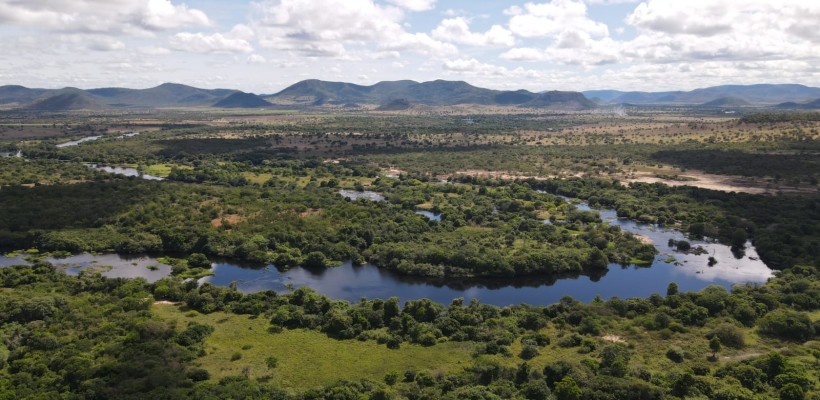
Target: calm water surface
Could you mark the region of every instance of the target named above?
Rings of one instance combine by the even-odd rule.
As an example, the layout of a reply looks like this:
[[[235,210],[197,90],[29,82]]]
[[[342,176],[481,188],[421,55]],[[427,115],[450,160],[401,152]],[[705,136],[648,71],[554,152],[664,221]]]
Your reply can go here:
[[[76,146],[82,143],[96,140],[102,137],[101,135],[97,136],[91,136],[76,140],[67,142],[61,144],[57,144],[56,147],[61,148],[67,147]]]
[[[228,261],[219,261],[212,264],[214,275],[199,280],[221,286],[235,282],[240,290],[247,293],[268,290],[285,292],[291,289],[306,286],[335,299],[358,301],[361,297],[374,298],[398,297],[403,300],[426,298],[446,304],[455,298],[477,299],[484,303],[501,306],[523,303],[545,305],[554,303],[564,296],[569,295],[581,301],[590,302],[596,295],[606,299],[614,297],[645,297],[655,293],[664,294],[669,282],[676,282],[682,291],[696,291],[713,284],[729,287],[737,283],[762,283],[772,276],[772,271],[760,260],[754,248],[748,242],[743,256],[736,257],[728,246],[710,242],[687,239],[682,233],[616,217],[614,210],[600,210],[602,219],[627,231],[642,235],[652,240],[659,251],[651,267],[623,266],[612,264],[600,276],[466,280],[435,282],[419,278],[400,275],[380,269],[372,265],[353,266],[349,261],[338,267],[318,270],[303,268],[280,271],[272,265],[257,266]],[[150,257],[128,257],[114,254],[100,255],[83,254],[62,259],[48,260],[63,265],[67,273],[75,274],[84,269],[93,268],[110,277],[142,277],[154,281],[170,273],[170,268]],[[702,246],[708,254],[698,255],[680,253],[668,247],[667,243],[670,238],[689,241],[693,247]],[[22,257],[12,258],[0,258],[0,267],[23,263]],[[719,261],[716,265],[708,267],[708,259],[711,255]],[[589,210],[588,206],[582,203],[577,208]],[[158,269],[152,272],[148,265],[156,265]]]
[[[108,166],[101,165],[97,164],[84,164],[91,168],[109,173],[127,176],[132,177],[130,176],[137,177],[147,180],[164,180],[164,178],[143,173],[137,169],[128,167]]]

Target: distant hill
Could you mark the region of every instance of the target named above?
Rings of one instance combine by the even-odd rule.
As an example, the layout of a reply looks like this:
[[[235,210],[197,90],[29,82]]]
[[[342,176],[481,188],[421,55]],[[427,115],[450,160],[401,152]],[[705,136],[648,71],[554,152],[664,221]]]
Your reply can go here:
[[[8,85],[4,86],[0,86],[0,104],[11,104],[15,103],[20,105],[29,104],[41,97],[48,90],[44,89],[32,89],[17,85]]]
[[[783,109],[806,109],[804,110],[820,109],[820,98],[813,101],[805,103],[788,102],[782,103],[777,105],[776,108]]]
[[[51,108],[67,110],[74,109],[80,105],[86,108],[115,107],[143,107],[147,108],[170,107],[210,106],[237,91],[228,89],[201,89],[184,85],[170,83],[166,83],[156,87],[145,89],[107,88],[83,90],[75,88],[53,89],[31,89],[16,85],[0,86],[0,104],[17,104],[21,109],[40,110]],[[75,94],[75,96],[57,96],[68,94]]]
[[[230,89],[203,89],[175,83],[166,83],[148,89],[133,89],[112,87],[84,90],[74,88],[54,89],[34,89],[16,85],[0,86],[0,104],[12,105],[22,109],[38,110],[53,109],[58,110],[106,108],[220,107],[237,108],[273,107],[277,106],[296,107],[367,105],[395,108],[404,106],[390,103],[401,98],[413,107],[471,104],[494,106],[515,106],[557,110],[586,110],[596,108],[597,104],[666,105],[683,105],[725,107],[752,105],[783,108],[808,109],[817,108],[815,100],[820,99],[820,89],[801,85],[724,85],[688,91],[646,92],[626,92],[614,90],[598,90],[583,92],[570,92],[548,91],[537,93],[525,90],[505,91],[476,87],[466,82],[438,80],[427,82],[418,82],[410,80],[386,81],[368,86],[342,82],[331,82],[312,79],[296,83],[275,94],[261,96]]]
[[[380,82],[370,86],[339,82],[329,82],[317,80],[305,80],[297,83],[275,94],[265,97],[271,102],[281,104],[321,105],[328,104],[342,105],[351,103],[362,104],[381,104],[380,109],[402,107],[414,104],[432,106],[441,106],[463,104],[492,105],[513,105],[561,110],[581,110],[593,108],[597,106],[578,92],[563,92],[562,96],[550,95],[546,96],[524,90],[512,91],[500,91],[477,87],[462,81],[451,81],[439,80],[427,82],[417,82],[408,80]],[[394,103],[397,99],[402,99],[400,103]]]
[[[26,107],[29,110],[57,112],[58,111],[87,110],[93,110],[103,108],[103,106],[99,103],[90,95],[82,91],[72,91],[55,95],[38,101]]]
[[[702,104],[702,106],[709,107],[730,107],[747,106],[751,104],[747,101],[738,97],[730,96],[726,96]]]
[[[549,91],[540,94],[534,99],[524,104],[530,107],[549,107],[555,109],[574,111],[590,109],[596,107],[595,103],[588,99],[582,94],[577,92]]]
[[[107,104],[117,106],[144,107],[203,106],[212,104],[232,94],[236,90],[224,89],[201,89],[185,85],[172,83],[165,83],[156,87],[144,89],[105,88],[88,90],[87,92],[100,98]]]
[[[820,98],[820,88],[794,84],[758,84],[756,85],[725,85],[698,89],[686,92],[680,91],[654,92],[625,92],[613,90],[596,90],[582,92],[588,97],[598,97],[605,103],[614,104],[626,103],[633,104],[667,104],[700,105],[728,97],[739,99],[753,105],[769,106],[788,101],[795,102],[803,102]]]
[[[258,108],[271,106],[271,103],[265,100],[261,97],[254,94],[237,91],[220,100],[213,105],[214,107],[223,108]]]

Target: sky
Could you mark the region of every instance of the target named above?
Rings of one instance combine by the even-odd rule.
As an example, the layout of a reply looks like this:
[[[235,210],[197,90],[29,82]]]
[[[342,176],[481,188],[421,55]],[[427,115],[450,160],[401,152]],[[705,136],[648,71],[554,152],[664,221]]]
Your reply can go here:
[[[260,94],[271,94],[301,80],[314,79],[370,84],[386,80],[463,80],[477,86],[496,89],[559,90],[617,89],[650,91],[685,90],[724,84],[791,83],[820,87],[820,0],[548,0],[532,2],[473,0],[27,0],[0,0],[0,83],[46,88],[151,87],[168,81],[206,88],[232,88]]]

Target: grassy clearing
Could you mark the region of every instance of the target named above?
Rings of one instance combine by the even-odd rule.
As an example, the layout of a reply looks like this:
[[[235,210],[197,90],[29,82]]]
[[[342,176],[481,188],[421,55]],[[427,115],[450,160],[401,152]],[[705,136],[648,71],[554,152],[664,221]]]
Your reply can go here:
[[[265,183],[273,177],[273,174],[267,173],[263,173],[243,172],[242,174],[250,183],[261,185]]]
[[[176,167],[186,169],[191,169],[191,167],[186,166],[182,166],[171,164],[165,163],[163,164],[156,164],[145,166],[142,170],[142,172],[151,175],[163,177],[167,177],[170,173],[172,168]]]
[[[179,328],[191,321],[211,325],[216,331],[204,342],[207,355],[195,361],[210,372],[212,381],[225,376],[241,374],[246,367],[251,377],[270,377],[271,381],[288,389],[301,390],[328,384],[341,379],[354,380],[365,379],[382,380],[387,371],[426,370],[447,372],[458,370],[470,362],[473,345],[469,343],[443,343],[432,347],[404,344],[397,350],[391,350],[373,341],[335,340],[319,332],[304,330],[286,330],[281,333],[273,334],[266,332],[269,325],[267,319],[221,313],[203,314],[183,311],[171,304],[154,304],[153,311],[165,320],[176,320]],[[264,361],[271,356],[278,358],[278,365],[275,370],[268,370]],[[236,353],[242,354],[240,359],[231,361]]]

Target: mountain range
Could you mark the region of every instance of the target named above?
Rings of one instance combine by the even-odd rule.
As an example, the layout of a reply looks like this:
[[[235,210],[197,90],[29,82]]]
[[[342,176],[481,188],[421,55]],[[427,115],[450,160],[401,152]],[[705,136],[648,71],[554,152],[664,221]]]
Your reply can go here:
[[[427,82],[418,82],[407,80],[381,82],[368,86],[339,82],[329,82],[317,80],[306,80],[297,83],[275,94],[265,97],[271,102],[281,104],[377,104],[392,109],[397,105],[397,101],[410,105],[417,104],[431,106],[441,106],[465,104],[536,107],[560,110],[583,110],[593,108],[597,106],[579,92],[564,92],[554,91],[535,93],[524,90],[512,91],[502,91],[480,88],[461,81],[449,81],[439,80]]]
[[[797,84],[758,84],[754,85],[724,85],[686,91],[644,92],[636,91],[628,92],[613,90],[594,90],[581,92],[586,96],[602,104],[645,104],[672,105],[676,104],[687,105],[722,106],[753,105],[763,106],[770,105],[776,105],[783,102],[806,102],[820,99],[820,88],[810,87]],[[730,103],[724,105],[719,103]]]
[[[84,90],[76,88],[50,89],[32,89],[17,85],[0,86],[0,104],[10,108],[37,111],[95,110],[121,108],[201,107],[234,108],[298,107],[337,106],[354,107],[366,104],[378,106],[378,110],[393,111],[410,109],[417,106],[443,106],[467,104],[494,106],[517,106],[566,111],[586,110],[610,104],[659,105],[696,105],[711,107],[773,106],[784,109],[817,109],[820,99],[820,89],[801,85],[726,85],[688,91],[652,92],[629,92],[610,90],[598,90],[582,92],[548,91],[538,93],[525,90],[503,91],[477,87],[462,81],[443,81],[418,82],[407,80],[381,82],[368,86],[342,82],[331,82],[310,79],[296,83],[275,94],[259,95],[231,89],[202,89],[181,84],[167,83],[149,89],[105,88]]]

